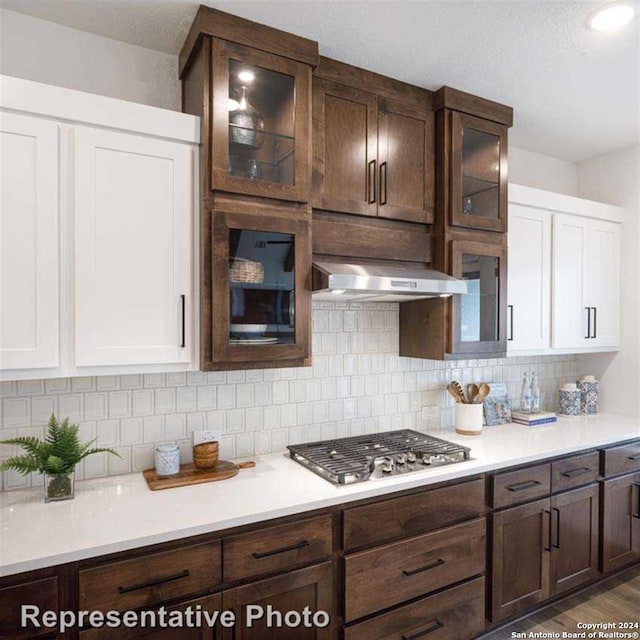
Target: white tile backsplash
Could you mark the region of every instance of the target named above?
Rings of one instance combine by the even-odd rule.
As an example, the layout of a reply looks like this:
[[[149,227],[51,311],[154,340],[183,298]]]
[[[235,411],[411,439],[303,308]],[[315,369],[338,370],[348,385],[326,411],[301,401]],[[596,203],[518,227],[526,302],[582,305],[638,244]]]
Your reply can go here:
[[[245,457],[283,450],[290,442],[340,437],[396,428],[436,429],[453,428],[454,404],[444,389],[450,379],[459,379],[465,384],[474,381],[504,381],[516,407],[523,373],[534,369],[539,373],[544,408],[554,409],[559,384],[577,378],[576,356],[523,357],[445,362],[398,357],[398,313],[397,304],[315,302],[313,316],[314,357],[312,367],[224,372],[184,372],[11,382],[0,382],[0,439],[23,435],[41,435],[51,412],[81,424],[82,438],[98,438],[97,445],[115,448],[122,457],[96,456],[79,466],[78,477],[96,477],[139,471],[153,465],[155,444],[165,441],[178,441],[183,462],[190,460],[192,432],[208,427],[219,434],[221,458]],[[41,479],[5,473],[1,479],[3,491],[42,483]],[[0,446],[0,459],[16,453],[12,447]]]

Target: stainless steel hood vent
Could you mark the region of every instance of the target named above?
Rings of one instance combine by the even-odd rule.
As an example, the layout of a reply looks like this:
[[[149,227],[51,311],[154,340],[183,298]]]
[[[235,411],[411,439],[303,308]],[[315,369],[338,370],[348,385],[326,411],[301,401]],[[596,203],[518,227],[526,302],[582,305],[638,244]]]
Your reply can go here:
[[[339,300],[364,300],[374,302],[400,302],[435,297],[445,297],[455,294],[467,293],[466,281],[459,280],[440,272],[426,268],[391,265],[349,264],[326,261],[313,262],[313,299],[338,301]]]

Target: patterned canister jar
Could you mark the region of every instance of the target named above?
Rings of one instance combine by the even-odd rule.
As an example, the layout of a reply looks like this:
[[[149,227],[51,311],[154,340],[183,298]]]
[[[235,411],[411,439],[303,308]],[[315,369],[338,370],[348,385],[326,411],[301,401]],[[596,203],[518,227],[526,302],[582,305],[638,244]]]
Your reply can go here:
[[[581,392],[577,384],[571,383],[567,383],[560,389],[559,393],[560,409],[559,413],[564,416],[579,416],[581,412]]]
[[[594,376],[581,376],[577,381],[577,386],[581,393],[581,413],[584,415],[597,415],[599,411],[598,395],[599,391],[599,384]]]
[[[172,444],[166,444],[157,446],[155,450],[155,470],[158,476],[169,476],[179,473],[180,469],[180,453],[178,445],[174,443]]]

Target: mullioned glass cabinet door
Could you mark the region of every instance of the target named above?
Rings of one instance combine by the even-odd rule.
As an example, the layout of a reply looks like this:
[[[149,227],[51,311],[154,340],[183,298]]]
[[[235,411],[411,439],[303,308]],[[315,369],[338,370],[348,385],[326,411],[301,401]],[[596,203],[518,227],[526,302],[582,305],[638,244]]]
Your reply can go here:
[[[212,345],[214,362],[269,362],[304,359],[310,354],[310,291],[309,280],[311,247],[308,220],[260,215],[223,213],[213,212],[214,260],[213,267]]]
[[[311,101],[310,97],[311,69],[307,65],[247,47],[215,39],[212,54],[213,81],[212,86],[212,171],[211,182],[213,189],[252,195],[304,202],[309,200],[311,132]]]
[[[451,119],[452,150],[450,211],[452,225],[476,229],[499,231],[507,231],[507,128],[496,123],[453,111]]]

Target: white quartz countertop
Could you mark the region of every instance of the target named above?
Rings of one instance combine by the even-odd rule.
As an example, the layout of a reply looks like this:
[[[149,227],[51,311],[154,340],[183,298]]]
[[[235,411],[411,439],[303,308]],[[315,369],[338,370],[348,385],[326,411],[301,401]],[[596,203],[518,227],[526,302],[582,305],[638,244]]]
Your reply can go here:
[[[575,419],[560,418],[556,424],[539,427],[527,427],[513,424],[486,428],[482,436],[464,437],[449,431],[436,431],[431,434],[471,447],[472,460],[386,479],[372,480],[338,488],[297,463],[283,453],[256,457],[256,465],[229,480],[151,492],[140,473],[77,482],[74,500],[44,504],[42,488],[0,493],[0,576],[7,575],[215,531],[354,501],[468,476],[640,437],[640,420],[611,414],[602,415]]]

